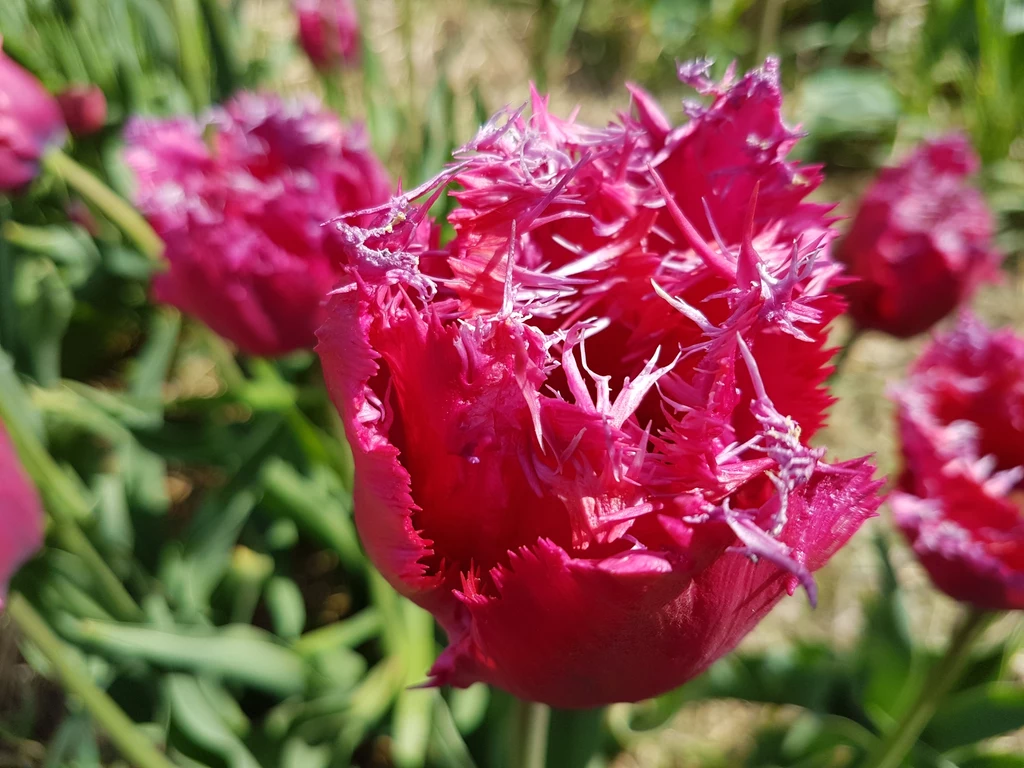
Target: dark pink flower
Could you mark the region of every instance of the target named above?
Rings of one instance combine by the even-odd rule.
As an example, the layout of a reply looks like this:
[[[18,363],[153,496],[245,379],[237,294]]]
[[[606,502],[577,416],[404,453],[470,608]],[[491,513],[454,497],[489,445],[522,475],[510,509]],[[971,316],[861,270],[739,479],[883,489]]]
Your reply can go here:
[[[323,300],[336,282],[338,269],[331,255],[332,230],[321,223],[344,212],[371,206],[388,199],[390,188],[385,170],[373,155],[361,128],[344,128],[335,117],[309,104],[290,104],[273,97],[243,93],[199,122],[181,118],[166,120],[137,119],[126,128],[126,160],[137,176],[136,202],[165,242],[169,269],[154,279],[154,296],[197,317],[250,354],[274,356],[311,346],[323,315]]]
[[[785,157],[778,84],[773,64],[732,83],[704,83],[709,102],[681,129],[672,129],[651,98],[634,88],[639,114],[599,130],[557,118],[535,93],[531,113],[503,113],[487,124],[443,176],[380,209],[376,228],[339,225],[352,273],[332,297],[318,346],[331,394],[344,420],[355,458],[355,518],[369,556],[394,587],[436,615],[451,641],[431,672],[435,684],[493,683],[521,697],[573,708],[651,697],[687,681],[736,644],[784,594],[802,584],[813,597],[812,576],[878,507],[877,484],[865,459],[833,465],[805,441],[823,420],[831,351],[825,349],[825,326],[843,307],[830,289],[840,270],[826,254],[830,233],[824,209],[800,202],[813,186]],[[455,181],[454,239],[443,249],[422,235],[428,208]],[[691,155],[732,119],[742,123],[752,112],[746,141]]]
[[[895,518],[937,586],[952,597],[986,609],[1024,609],[1024,338],[1008,330],[992,331],[971,316],[963,316],[955,329],[935,339],[913,366],[909,379],[897,390],[898,416],[905,464],[900,493],[894,494],[892,502]]]
[[[86,137],[99,131],[105,125],[107,117],[107,103],[104,93],[99,87],[92,85],[75,85],[66,89],[56,96],[66,124],[72,135],[76,137]]]
[[[14,193],[23,190],[39,173],[40,159],[49,148],[60,146],[65,141],[67,132],[57,101],[46,91],[35,77],[4,54],[0,47],[0,193]]]
[[[358,14],[352,0],[296,0],[295,7],[298,20],[298,35],[301,46],[317,69],[324,71],[356,63],[360,57],[360,42]]]
[[[4,531],[0,538],[0,608],[2,610],[10,579],[25,562],[30,559],[42,545],[43,535],[43,514],[36,490],[25,475],[18,458],[2,423],[0,423],[0,523]]]
[[[956,135],[923,143],[899,166],[883,169],[862,200],[850,230],[839,246],[838,257],[857,280],[845,287],[851,314],[857,325],[903,338],[924,332],[971,297],[981,282],[997,278],[1000,256],[992,244],[993,220],[982,195],[966,181],[977,168],[978,160],[965,137]]]

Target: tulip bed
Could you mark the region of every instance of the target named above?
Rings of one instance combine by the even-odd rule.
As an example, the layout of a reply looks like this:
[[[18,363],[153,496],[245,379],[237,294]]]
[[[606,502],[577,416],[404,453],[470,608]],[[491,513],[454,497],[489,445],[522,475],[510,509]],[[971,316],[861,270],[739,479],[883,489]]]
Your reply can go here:
[[[632,766],[827,768],[1024,768],[1024,284],[1019,270],[1024,233],[1024,7],[1014,0],[925,3],[639,0],[389,2],[336,0],[2,0],[0,33],[0,766],[279,768],[625,768]]]

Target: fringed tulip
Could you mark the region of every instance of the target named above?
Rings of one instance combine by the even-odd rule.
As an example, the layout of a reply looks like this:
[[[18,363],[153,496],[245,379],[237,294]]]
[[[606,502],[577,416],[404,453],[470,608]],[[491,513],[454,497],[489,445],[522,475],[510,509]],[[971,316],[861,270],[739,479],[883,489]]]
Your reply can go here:
[[[1024,609],[1024,338],[1009,330],[993,331],[974,318],[965,315],[955,329],[935,339],[914,365],[908,380],[897,390],[898,416],[905,466],[899,491],[891,500],[895,518],[937,587],[952,597],[983,609]]]
[[[25,475],[18,458],[2,423],[0,423],[0,523],[4,531],[0,538],[0,608],[2,610],[10,579],[17,571],[42,545],[43,516],[40,502],[35,489]]]
[[[1000,259],[992,244],[993,221],[981,193],[970,185],[966,178],[976,170],[979,161],[965,138],[952,136],[923,143],[901,165],[883,170],[864,196],[849,232],[839,245],[837,255],[855,279],[845,289],[854,321],[862,328],[879,330],[901,338],[923,333],[971,297],[980,284],[997,276]]]
[[[58,94],[57,99],[66,124],[71,134],[79,138],[93,135],[104,127],[107,117],[107,103],[104,93],[99,87],[92,85],[74,85]]]
[[[296,0],[295,6],[298,22],[298,35],[300,44],[310,60],[318,70],[327,71],[346,65],[357,63],[360,57],[359,20],[353,0]]]
[[[362,129],[343,127],[333,116],[309,104],[288,104],[273,97],[243,94],[201,121],[136,119],[126,130],[126,160],[137,176],[136,202],[165,243],[169,269],[154,279],[154,297],[197,317],[249,354],[275,356],[313,346],[315,331],[323,318],[323,301],[337,280],[337,267],[330,254],[333,231],[320,224],[342,212],[374,205],[388,198],[389,184],[385,170],[371,152]]]
[[[803,585],[813,600],[813,575],[876,510],[878,486],[865,459],[830,465],[806,439],[822,423],[831,350],[825,350],[825,326],[843,307],[831,291],[840,270],[829,258],[827,209],[801,202],[819,176],[784,159],[795,135],[779,122],[780,92],[774,62],[736,82],[711,83],[700,67],[683,72],[709,98],[683,127],[673,129],[649,96],[633,88],[638,114],[599,130],[557,118],[535,93],[531,112],[502,113],[485,126],[442,176],[380,208],[375,228],[338,223],[351,273],[332,297],[318,347],[333,400],[341,413],[355,457],[355,518],[369,557],[396,589],[436,615],[451,642],[430,673],[434,684],[493,683],[520,697],[563,707],[588,707],[655,696],[690,679],[736,645],[784,594]],[[453,240],[443,249],[423,235],[428,208],[454,182]]]
[[[4,54],[0,37],[0,193],[10,194],[22,191],[39,173],[41,159],[48,149],[60,146],[66,139],[67,131],[58,103],[43,87],[35,77]]]

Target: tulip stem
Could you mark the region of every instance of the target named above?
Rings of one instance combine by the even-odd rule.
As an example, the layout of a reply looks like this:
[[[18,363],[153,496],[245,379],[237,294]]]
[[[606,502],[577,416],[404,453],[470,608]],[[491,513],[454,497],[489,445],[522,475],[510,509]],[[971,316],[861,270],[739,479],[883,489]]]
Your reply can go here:
[[[20,593],[12,593],[5,611],[26,639],[33,644],[47,660],[64,688],[76,696],[93,718],[109,736],[111,741],[128,761],[139,768],[175,768],[172,764],[140,730],[108,694],[98,687],[81,665],[78,659],[53,632],[43,619]]]
[[[863,330],[859,327],[854,327],[843,345],[835,356],[833,362],[833,371],[829,378],[830,382],[838,378],[858,340],[863,336]]]
[[[513,754],[518,756],[519,760],[513,760],[513,765],[517,768],[545,768],[551,712],[549,707],[541,703],[522,701],[518,701],[514,734]]]
[[[971,608],[954,632],[944,655],[933,667],[922,685],[914,702],[900,720],[894,723],[864,764],[868,768],[899,768],[932,718],[941,702],[960,678],[969,660],[972,648],[997,614]]]
[[[92,204],[123,231],[147,257],[155,261],[161,260],[164,249],[164,243],[141,214],[90,171],[78,163],[59,149],[52,149],[43,158],[44,166]]]

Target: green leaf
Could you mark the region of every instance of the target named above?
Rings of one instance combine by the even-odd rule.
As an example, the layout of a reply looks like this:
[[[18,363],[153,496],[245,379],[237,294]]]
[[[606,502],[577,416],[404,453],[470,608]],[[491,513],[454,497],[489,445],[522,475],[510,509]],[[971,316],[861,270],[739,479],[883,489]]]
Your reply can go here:
[[[1024,686],[1007,682],[995,682],[962,692],[945,700],[933,718],[923,736],[924,741],[936,749],[944,751],[976,743],[1024,727]]]
[[[886,726],[901,714],[909,702],[908,698],[916,689],[919,672],[910,640],[907,616],[897,582],[895,572],[888,557],[888,545],[883,537],[877,536],[875,540],[881,571],[881,583],[879,593],[866,608],[866,625],[870,630],[863,633],[861,643],[857,651],[862,681],[862,701],[866,712],[878,726]]]
[[[460,733],[466,735],[473,733],[481,726],[485,719],[490,698],[490,688],[481,682],[464,689],[452,689],[449,695],[449,705],[453,719]]]
[[[436,691],[417,687],[425,681],[434,656],[434,624],[432,615],[409,601],[402,601],[403,641],[401,653],[405,667],[406,685],[398,695],[392,720],[392,757],[397,768],[419,768],[425,764]]]
[[[132,395],[162,412],[162,388],[169,372],[176,348],[181,328],[181,316],[175,309],[163,307],[155,311],[150,322],[149,335],[140,353],[132,365],[128,375],[129,389]]]
[[[197,627],[178,627],[171,629],[155,629],[144,626],[86,620],[62,622],[60,629],[77,644],[107,658],[119,661],[143,661],[163,669],[211,676],[229,683],[236,683],[283,697],[306,691],[309,669],[297,653],[279,644],[271,634],[247,625],[231,625],[221,628]]]
[[[991,752],[974,755],[970,757],[958,759],[957,764],[958,768],[1024,768],[1024,754],[998,753]]]
[[[874,152],[882,145],[888,145],[895,133],[901,110],[899,97],[885,73],[879,70],[865,69],[835,68],[821,70],[805,78],[798,92],[800,121],[808,136],[798,147],[799,154],[856,167],[875,164]]]
[[[220,711],[205,694],[195,678],[181,674],[167,675],[164,681],[164,688],[170,704],[171,720],[173,726],[196,747],[223,759],[230,768],[261,768],[257,760],[220,716]]]
[[[282,576],[275,576],[270,579],[265,588],[264,599],[276,634],[287,640],[294,640],[300,636],[304,628],[306,620],[306,613],[304,599],[301,591],[294,581]]]
[[[46,258],[29,258],[20,260],[15,269],[14,299],[17,309],[17,329],[23,348],[31,361],[32,373],[42,386],[52,386],[59,381],[61,373],[61,343],[74,309],[74,298],[70,289],[58,272],[52,261]]]
[[[586,768],[593,757],[601,752],[605,736],[603,725],[604,719],[604,708],[586,710],[568,710],[552,709],[551,716],[547,757],[547,765],[565,768]]]
[[[273,513],[292,520],[308,534],[335,552],[350,574],[357,575],[363,571],[366,562],[359,545],[350,513],[350,500],[339,487],[333,490],[302,475],[292,466],[277,456],[264,463],[260,478],[265,491],[264,506]]]

